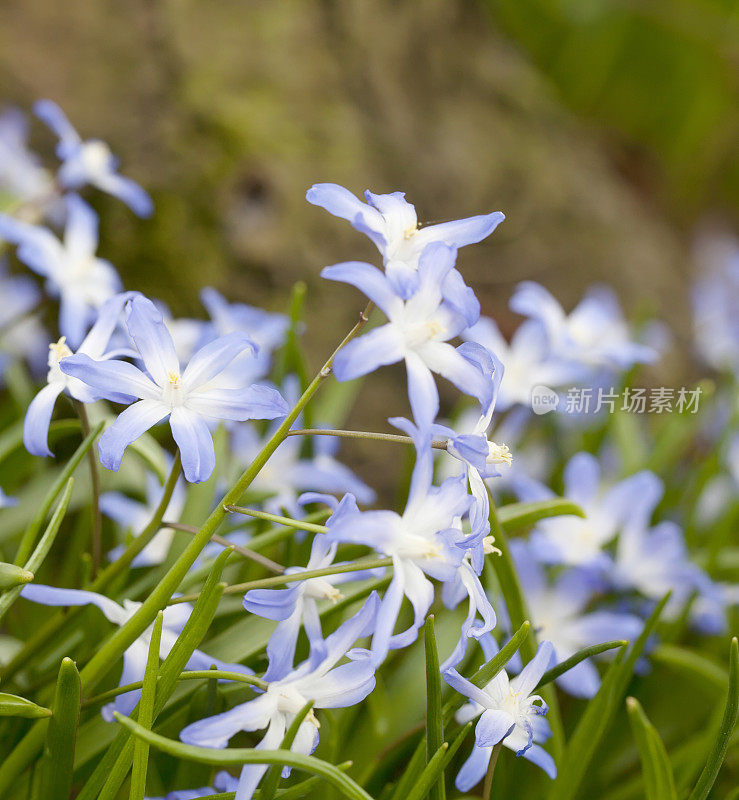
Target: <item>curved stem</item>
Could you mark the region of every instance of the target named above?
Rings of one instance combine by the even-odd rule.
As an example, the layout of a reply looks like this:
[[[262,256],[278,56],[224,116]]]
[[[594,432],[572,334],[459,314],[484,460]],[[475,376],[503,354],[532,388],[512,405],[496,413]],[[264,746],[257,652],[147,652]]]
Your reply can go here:
[[[230,513],[235,513],[269,521],[299,530],[304,530],[309,532],[325,534],[329,529],[325,526],[281,516],[258,510],[235,505],[228,505],[223,507]]]
[[[92,536],[92,577],[95,578],[99,569],[102,557],[102,516],[100,508],[100,477],[96,455],[92,446],[88,451],[88,460],[90,472],[92,491],[92,517],[93,521]],[[79,417],[83,433],[86,438],[90,432],[90,425],[85,404],[77,400],[73,400],[74,407]]]
[[[330,436],[342,438],[364,439],[393,442],[410,445],[414,445],[413,439],[408,436],[378,432],[359,431],[336,429],[292,429],[287,436],[306,435]],[[431,444],[433,449],[447,450],[447,444],[446,440],[434,440]]]
[[[301,571],[239,584],[228,585],[224,590],[224,594],[245,592],[252,589],[265,588],[270,588],[290,583],[342,573],[374,569],[393,565],[393,561],[391,557],[380,559],[367,559],[345,564],[336,565],[319,569]],[[199,594],[195,593],[190,595],[184,595],[171,599],[169,605],[198,600]]]
[[[177,681],[203,679],[209,680],[213,679],[233,681],[255,686],[264,689],[268,686],[267,682],[254,676],[230,671],[213,669],[209,670],[194,670],[181,673]],[[82,708],[106,702],[122,694],[132,691],[140,690],[143,686],[143,680],[116,687],[107,691],[86,699],[82,703]],[[157,680],[161,679],[162,675],[158,675]]]

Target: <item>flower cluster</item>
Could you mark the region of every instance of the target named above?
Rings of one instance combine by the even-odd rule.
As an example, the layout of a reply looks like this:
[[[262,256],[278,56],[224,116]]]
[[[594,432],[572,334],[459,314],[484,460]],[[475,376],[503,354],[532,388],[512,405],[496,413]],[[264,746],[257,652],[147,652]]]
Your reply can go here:
[[[610,385],[635,366],[656,361],[659,347],[632,333],[611,290],[596,287],[568,314],[545,288],[528,280],[517,287],[509,305],[525,318],[508,342],[493,319],[481,316],[480,302],[457,266],[459,248],[485,241],[505,218],[500,211],[424,227],[403,193],[356,195],[336,184],[315,184],[306,198],[369,237],[380,253],[381,265],[352,261],[324,267],[322,277],[358,288],[382,321],[365,332],[359,324],[310,385],[291,361],[296,330],[293,319],[228,300],[210,287],[200,293],[208,319],[175,319],[164,304],[126,289],[113,264],[98,257],[98,216],[77,192],[90,185],[120,199],[141,217],[154,212],[148,193],[118,173],[117,161],[103,141],[82,139],[55,103],[41,101],[35,112],[57,135],[60,166],[53,176],[26,147],[25,119],[16,111],[0,115],[0,189],[15,199],[0,216],[0,240],[15,247],[16,260],[44,281],[0,271],[0,372],[25,359],[33,368],[41,342],[47,377],[25,411],[22,440],[31,455],[52,457],[49,441],[55,407],[70,399],[86,431],[91,421],[106,423],[96,447],[101,466],[118,473],[128,447],[147,457],[152,469],[137,480],[121,475],[123,490],[99,492],[97,464],[92,458],[93,509],[115,523],[121,538],[107,553],[113,569],[121,561],[142,571],[165,563],[180,580],[167,597],[198,585],[214,551],[227,547],[277,574],[271,579],[227,587],[244,598],[222,611],[261,623],[269,633],[261,647],[228,661],[194,649],[185,670],[219,669],[246,675],[265,667],[250,689],[255,696],[190,717],[179,738],[190,746],[223,749],[241,732],[260,737],[255,750],[279,751],[289,735],[292,753],[308,757],[320,743],[321,710],[356,706],[375,690],[378,670],[416,641],[438,597],[455,622],[439,672],[454,694],[460,725],[476,719],[474,746],[455,779],[458,790],[467,793],[481,780],[502,745],[556,777],[555,759],[543,746],[551,736],[547,704],[537,688],[547,670],[597,644],[640,636],[646,616],[669,591],[666,616],[711,634],[723,629],[735,593],[691,560],[684,529],[659,508],[665,487],[653,470],[629,465],[605,432],[594,454],[577,451],[561,469],[562,494],[583,514],[556,515],[557,495],[548,487],[560,477],[531,406],[533,388]],[[392,434],[304,428],[307,403],[322,380],[351,381],[400,362],[407,376]],[[376,493],[336,457],[337,437],[353,435],[401,444],[414,456],[403,510],[374,508]],[[129,632],[148,606],[138,601],[153,570],[113,599],[95,591],[30,583],[18,591],[28,601],[49,606],[96,606],[109,622]],[[501,581],[489,578],[502,557],[520,585],[538,646],[531,644],[526,665],[516,654],[481,686],[463,675],[471,660],[495,659],[504,634],[513,634],[515,611]],[[154,628],[150,623],[125,640],[118,693],[101,711],[106,722],[130,715],[140,700]],[[718,370],[733,364],[736,342],[710,340],[712,296],[722,290],[704,285],[696,295],[696,322],[704,355]],[[251,800],[269,765],[247,762],[237,777],[220,771],[212,788],[174,791],[167,798],[187,798],[234,790],[237,800]],[[601,685],[598,667],[585,653],[569,671],[555,673],[559,688],[578,697],[592,697]],[[707,488],[701,502],[707,520],[739,484],[736,436],[723,451],[723,485]],[[159,658],[169,656],[194,608],[180,596],[165,608]],[[499,518],[494,499],[513,498],[531,533],[495,547]],[[197,554],[177,549],[175,532],[213,537],[216,527],[184,525],[200,509],[214,509],[209,520],[233,522],[225,538],[202,539]],[[258,550],[287,536],[243,523],[243,516],[253,516],[288,528],[286,567]],[[438,376],[457,389],[461,409],[451,420],[442,412]],[[585,421],[555,414],[551,426],[582,441]],[[59,302],[51,337],[40,323],[45,296]],[[159,453],[163,485],[150,452]],[[215,505],[213,493],[234,486]],[[0,489],[0,508],[14,503]],[[734,284],[734,264],[723,277]],[[237,505],[246,497],[258,510]]]

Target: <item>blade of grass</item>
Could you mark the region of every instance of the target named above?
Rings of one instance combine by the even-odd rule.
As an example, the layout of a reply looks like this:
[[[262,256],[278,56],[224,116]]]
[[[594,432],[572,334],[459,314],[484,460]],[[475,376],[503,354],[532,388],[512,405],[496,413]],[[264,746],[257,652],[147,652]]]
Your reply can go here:
[[[40,771],[37,796],[39,800],[68,800],[72,788],[74,753],[79,720],[81,687],[79,674],[73,661],[65,657],[60,666],[52,710],[52,716],[49,721],[44,755],[39,764]]]
[[[551,517],[567,515],[572,515],[585,518],[585,514],[580,506],[564,498],[554,498],[550,500],[515,503],[502,506],[497,509],[498,520],[507,533],[531,526],[539,520]]]
[[[468,723],[459,732],[450,746],[447,742],[444,742],[427,764],[423,771],[414,784],[405,800],[422,800],[429,795],[431,788],[451,761],[472,727],[472,723]]]
[[[142,684],[142,693],[138,708],[138,721],[144,728],[151,729],[154,718],[154,708],[159,665],[159,654],[163,622],[163,612],[160,611],[155,620],[150,641],[146,667]],[[130,790],[129,796],[130,800],[144,800],[149,752],[149,746],[145,741],[137,739],[134,744]]]
[[[426,714],[426,759],[428,765],[444,743],[444,730],[442,714],[441,678],[438,653],[434,629],[434,615],[429,615],[426,620],[425,627],[425,638],[426,690],[427,703]],[[429,797],[433,800],[442,800],[446,797],[443,768],[434,783],[430,786]]]
[[[729,741],[735,725],[739,711],[739,646],[738,641],[736,637],[731,640],[729,664],[729,683],[725,708],[718,734],[701,773],[695,786],[689,796],[688,800],[705,800],[709,793],[716,779],[727,752]]]
[[[657,731],[647,717],[638,701],[632,697],[627,697],[626,702],[627,713],[641,761],[646,800],[678,800],[672,771],[665,747]]]
[[[586,659],[612,649],[619,648],[628,645],[628,641],[624,640],[614,640],[585,648],[577,652],[567,659],[554,667],[546,671],[537,685],[532,691],[535,693],[538,689],[554,681],[563,674],[571,669],[578,664]]]
[[[0,693],[0,717],[7,717],[34,718],[38,719],[52,716],[52,711],[20,696],[6,693]]]

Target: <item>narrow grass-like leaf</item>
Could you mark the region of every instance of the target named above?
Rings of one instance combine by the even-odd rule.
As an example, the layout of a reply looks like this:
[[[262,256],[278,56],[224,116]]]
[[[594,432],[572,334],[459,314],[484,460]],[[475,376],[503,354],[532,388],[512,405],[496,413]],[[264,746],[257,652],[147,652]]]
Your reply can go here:
[[[151,636],[145,672],[142,684],[142,693],[138,708],[138,721],[144,727],[150,729],[153,723],[155,698],[159,666],[159,654],[163,622],[163,614],[161,610],[155,620]],[[144,800],[145,794],[149,747],[145,741],[137,739],[134,744],[131,781],[129,796],[130,800]]]
[[[445,769],[463,742],[472,727],[472,723],[468,723],[458,733],[451,746],[445,741],[431,758],[407,795],[406,800],[422,800],[430,795],[431,790],[435,783],[443,773]]]
[[[334,766],[314,757],[291,752],[286,750],[226,749],[222,750],[192,746],[156,734],[144,728],[132,720],[115,712],[115,716],[119,723],[138,738],[143,738],[153,747],[177,758],[181,758],[219,767],[223,767],[248,764],[274,764],[288,766],[322,776],[345,796],[354,800],[373,800],[358,784]]]
[[[0,562],[0,590],[23,585],[30,582],[34,579],[34,574],[23,568],[17,565],[4,562]]]
[[[426,701],[426,759],[428,764],[441,747],[444,741],[444,730],[442,714],[441,678],[438,653],[434,629],[434,617],[431,615],[426,618],[425,629]],[[446,795],[443,769],[430,787],[429,796],[432,800],[444,800]]]
[[[20,696],[6,693],[0,693],[0,717],[9,717],[32,718],[38,719],[52,716],[52,711]]]
[[[730,677],[725,669],[699,653],[675,645],[661,644],[650,654],[650,659],[654,662],[668,666],[685,673],[695,679],[702,685],[707,682],[723,693]]]
[[[24,569],[31,573],[36,573],[44,561],[53,544],[67,509],[71,496],[74,483],[74,479],[70,477],[67,481],[64,491],[43,535],[25,564]],[[0,598],[0,621],[18,597],[22,590],[22,584],[7,590]]]
[[[22,447],[23,443],[23,420],[4,431],[0,436],[0,463],[12,452]],[[49,441],[53,441],[65,435],[78,432],[81,427],[79,419],[65,419],[55,421],[50,424],[48,436]]]
[[[626,647],[621,648],[606,674],[599,691],[586,707],[570,739],[558,768],[558,774],[552,786],[549,796],[550,800],[570,800],[576,796],[605,730],[609,727],[615,710],[620,707],[636,663],[655,628],[662,612],[670,596],[669,592],[657,605],[646,622],[640,635],[626,654]]]
[[[738,639],[733,637],[730,647],[729,670],[729,681],[726,704],[720,727],[714,745],[709,754],[706,763],[688,800],[705,800],[713,786],[726,754],[731,736],[739,713],[739,648]]]
[[[37,796],[39,800],[68,800],[72,788],[74,753],[79,720],[81,688],[80,679],[76,666],[70,658],[64,658],[60,666],[52,710],[52,716],[49,723],[44,754],[39,764],[40,773]]]
[[[639,753],[643,775],[646,800],[678,800],[672,771],[665,747],[657,731],[647,717],[638,701],[632,697],[627,697],[626,706],[629,720]]]
[[[27,528],[22,537],[14,560],[16,564],[21,565],[25,563],[33,550],[37,534],[54,502],[66,487],[72,475],[93,444],[96,438],[103,428],[103,423],[100,423],[86,436],[53,484]]]
[[[325,526],[307,522],[303,520],[297,520],[253,509],[235,505],[229,505],[224,508],[230,513],[235,513],[280,524],[295,529],[316,533],[326,533],[329,529]]]
[[[284,750],[290,750],[297,734],[299,727],[311,711],[315,701],[309,700],[301,709],[295,717],[287,730],[279,749]],[[260,800],[273,800],[281,776],[282,768],[277,765],[272,765],[267,772],[262,782]]]
[[[523,642],[527,639],[530,629],[530,622],[524,621],[516,632],[511,638],[490,661],[483,665],[470,677],[470,681],[475,685],[479,687],[485,686],[510,660],[522,646]]]
[[[572,515],[585,518],[585,514],[580,506],[565,498],[554,498],[549,500],[514,503],[499,507],[497,513],[499,522],[508,533],[531,526],[539,520],[557,516]]]
[[[154,710],[154,720],[158,716],[177,684],[178,678],[185,668],[187,662],[207,631],[223,592],[223,585],[218,582],[231,551],[225,549],[215,561],[207,582],[193,611],[169,654],[160,667]],[[133,742],[126,731],[120,731],[82,789],[77,800],[103,800],[115,797],[127,774],[133,753]]]
[[[564,661],[552,668],[546,671],[537,685],[532,692],[534,693],[540,688],[555,680],[563,674],[571,669],[586,659],[612,649],[619,648],[629,644],[627,640],[615,640],[585,648],[577,652]]]

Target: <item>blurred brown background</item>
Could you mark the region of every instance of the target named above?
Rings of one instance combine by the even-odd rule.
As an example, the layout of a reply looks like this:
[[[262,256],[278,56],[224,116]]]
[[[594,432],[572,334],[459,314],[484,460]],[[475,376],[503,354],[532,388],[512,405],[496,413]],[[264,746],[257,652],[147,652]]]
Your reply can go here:
[[[377,259],[371,245],[345,223],[304,202],[305,189],[316,181],[338,181],[356,192],[405,190],[424,221],[436,221],[501,209],[508,219],[486,243],[463,250],[460,265],[488,312],[509,332],[515,323],[505,308],[513,284],[524,277],[542,281],[570,306],[591,282],[604,279],[616,285],[630,314],[651,311],[674,322],[679,337],[686,336],[686,288],[690,271],[690,241],[699,220],[731,225],[737,214],[737,17],[734,4],[720,0],[560,0],[467,2],[447,0],[281,0],[161,0],[5,0],[0,10],[0,98],[27,108],[38,97],[58,100],[83,135],[104,137],[122,158],[124,172],[139,180],[155,197],[156,215],[141,223],[116,201],[93,196],[103,216],[103,255],[112,257],[128,285],[165,299],[179,313],[197,313],[197,290],[213,284],[233,298],[282,310],[295,279],[309,283],[307,345],[314,364],[355,317],[360,301],[353,289],[320,283],[320,267],[349,258]],[[37,143],[52,145],[39,125]]]

